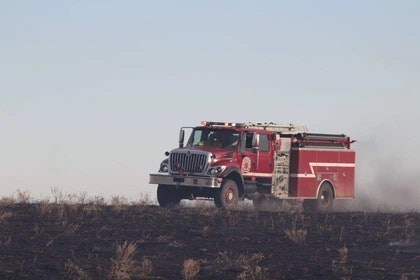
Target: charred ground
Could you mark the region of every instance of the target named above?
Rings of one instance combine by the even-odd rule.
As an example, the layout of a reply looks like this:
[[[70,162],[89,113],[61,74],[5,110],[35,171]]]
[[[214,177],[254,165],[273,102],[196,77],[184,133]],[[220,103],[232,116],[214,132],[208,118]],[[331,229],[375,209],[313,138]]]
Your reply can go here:
[[[347,212],[324,214],[308,214],[285,212],[257,212],[250,209],[227,211],[211,207],[182,207],[166,209],[151,205],[105,205],[93,203],[77,204],[23,203],[13,203],[0,206],[0,279],[7,279],[314,279],[418,279],[420,275],[420,213],[390,213]]]

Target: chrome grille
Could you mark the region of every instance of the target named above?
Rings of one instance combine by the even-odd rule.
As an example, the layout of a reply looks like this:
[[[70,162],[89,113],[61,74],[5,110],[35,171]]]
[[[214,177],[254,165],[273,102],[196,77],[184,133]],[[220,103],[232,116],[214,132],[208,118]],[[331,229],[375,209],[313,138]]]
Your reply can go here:
[[[208,154],[203,152],[197,153],[196,151],[183,150],[179,151],[172,151],[169,158],[170,168],[171,173],[179,173],[180,170],[183,173],[203,173],[207,165],[208,159]]]

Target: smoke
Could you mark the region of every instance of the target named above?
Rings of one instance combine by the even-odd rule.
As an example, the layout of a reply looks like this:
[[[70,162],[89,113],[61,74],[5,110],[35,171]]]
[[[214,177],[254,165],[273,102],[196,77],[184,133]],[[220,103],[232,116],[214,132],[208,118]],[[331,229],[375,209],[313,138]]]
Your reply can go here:
[[[403,133],[397,133],[389,130],[385,133],[375,133],[376,137],[366,141],[360,141],[355,143],[354,147],[356,151],[356,173],[355,200],[337,204],[343,208],[354,211],[369,211],[392,212],[420,211],[420,180],[419,159],[415,156],[419,149],[414,135],[406,135]]]

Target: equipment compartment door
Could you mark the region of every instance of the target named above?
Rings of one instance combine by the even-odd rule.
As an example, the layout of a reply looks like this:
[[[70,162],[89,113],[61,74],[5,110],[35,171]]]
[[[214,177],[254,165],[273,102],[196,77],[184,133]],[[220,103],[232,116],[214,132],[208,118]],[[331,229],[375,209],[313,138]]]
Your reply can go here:
[[[349,151],[344,151],[340,153],[340,176],[342,181],[345,186],[345,196],[348,198],[354,198],[354,193],[355,171],[355,152],[351,150],[347,150]]]

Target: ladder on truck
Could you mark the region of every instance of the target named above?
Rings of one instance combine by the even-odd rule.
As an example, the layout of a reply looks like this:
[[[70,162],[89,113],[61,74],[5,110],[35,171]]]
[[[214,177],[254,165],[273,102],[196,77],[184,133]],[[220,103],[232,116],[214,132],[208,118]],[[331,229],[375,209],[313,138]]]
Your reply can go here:
[[[308,131],[307,127],[303,125],[299,125],[287,124],[289,125],[282,124],[272,123],[274,122],[266,123],[256,123],[249,122],[242,124],[246,127],[249,128],[253,128],[266,130],[276,132],[304,132]]]
[[[274,155],[274,167],[272,179],[272,184],[271,193],[275,196],[281,198],[285,198],[289,196],[289,189],[290,167],[290,159],[291,141],[291,137],[284,138],[280,138],[280,134],[276,134],[276,138],[281,140],[281,147],[279,148],[276,147]]]
[[[227,126],[243,128],[249,128],[266,130],[276,132],[306,132],[308,131],[306,126],[302,125],[284,124],[280,124],[271,122],[267,123],[253,122],[235,123],[231,122],[223,122],[207,121],[203,121],[200,123],[204,126]]]

